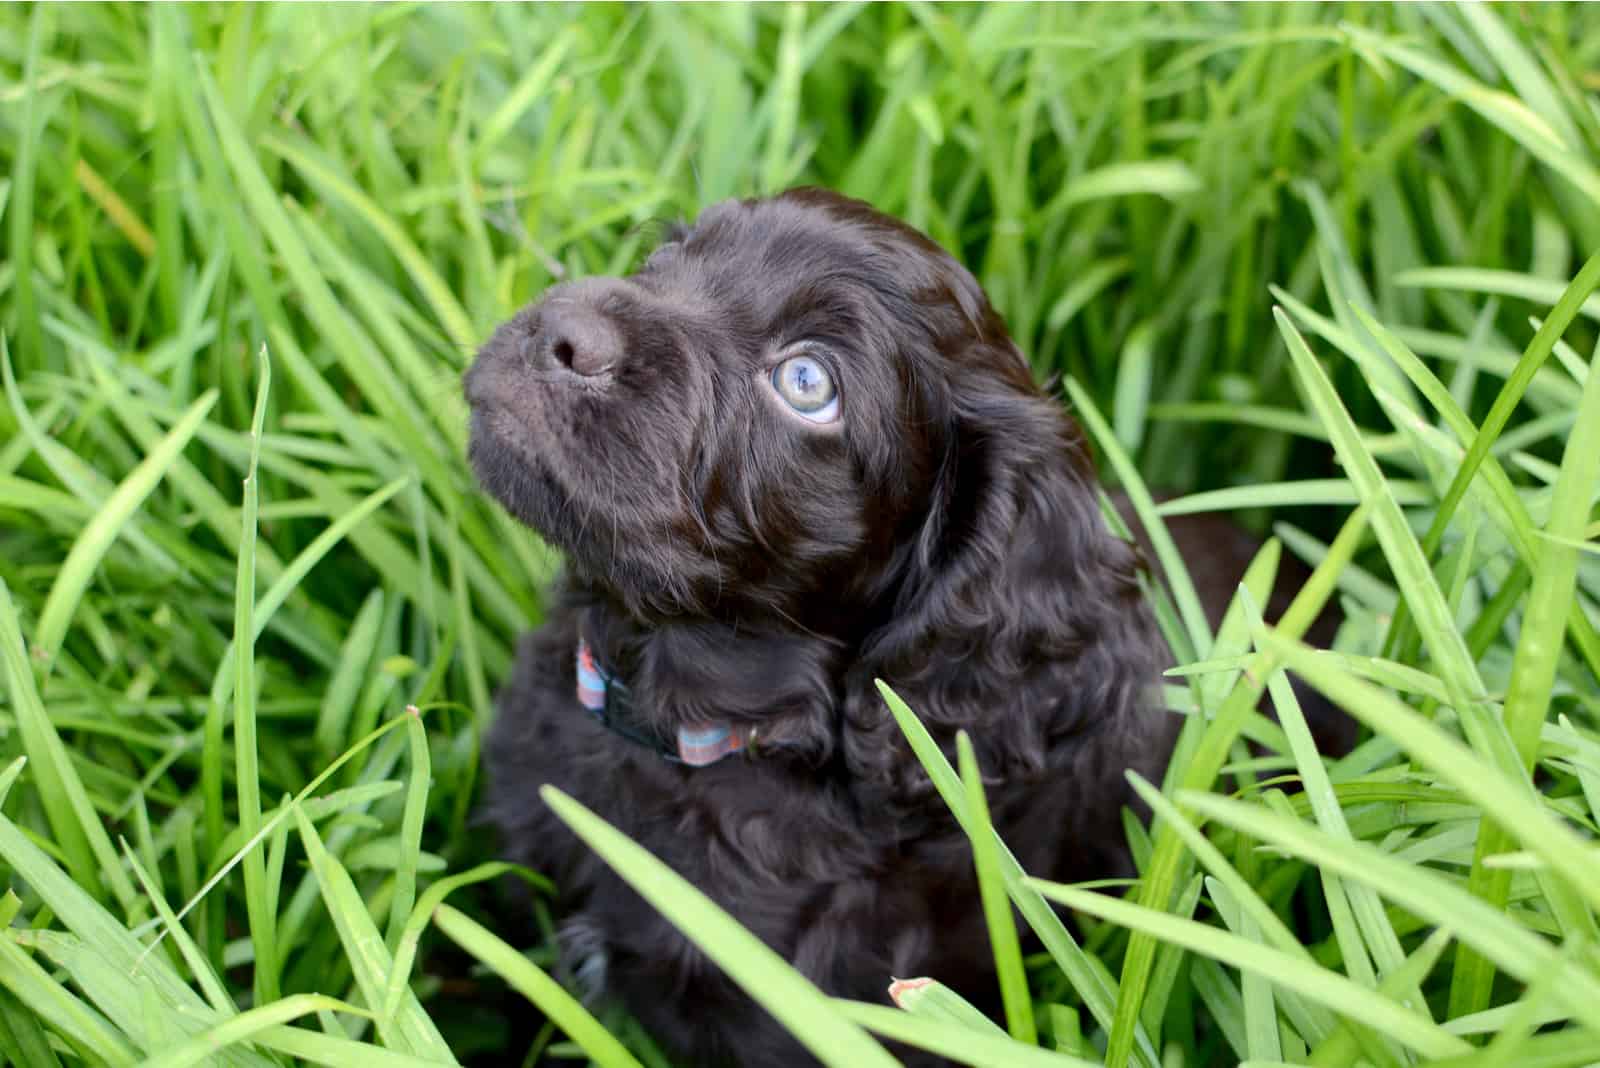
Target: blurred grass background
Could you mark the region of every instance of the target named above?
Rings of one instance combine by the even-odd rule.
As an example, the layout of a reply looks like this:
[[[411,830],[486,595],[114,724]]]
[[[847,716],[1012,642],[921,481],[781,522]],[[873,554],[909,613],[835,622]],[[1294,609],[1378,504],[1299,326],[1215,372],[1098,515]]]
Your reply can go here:
[[[396,1054],[545,1064],[575,1047],[516,1000],[466,924],[471,914],[550,966],[542,907],[530,932],[506,930],[479,878],[492,847],[470,822],[478,740],[517,633],[536,621],[552,556],[477,494],[465,466],[458,374],[492,327],[558,277],[628,270],[658,227],[722,198],[817,182],[866,199],[926,230],[977,272],[1042,377],[1067,376],[1107,418],[1101,451],[1128,457],[1145,482],[1236,509],[1315,564],[1361,494],[1271,308],[1279,302],[1315,340],[1334,387],[1417,537],[1430,527],[1469,436],[1441,413],[1458,404],[1468,429],[1482,420],[1543,319],[1600,241],[1600,11],[1581,5],[450,5],[8,5],[0,7],[0,296],[5,402],[0,411],[0,631],[15,632],[0,712],[0,755],[32,758],[5,795],[0,864],[12,877],[0,954],[0,1051],[23,1063],[129,1063],[254,1005],[281,1010],[227,1057],[376,1064],[376,1041]],[[1523,540],[1548,527],[1600,317],[1590,281],[1490,444],[1527,508],[1520,526],[1475,493],[1424,542],[1489,694],[1506,695],[1541,569]],[[1595,933],[1593,914],[1532,897],[1526,873],[1499,886],[1478,849],[1479,810],[1457,793],[1429,794],[1394,745],[1379,742],[1342,774],[1416,786],[1349,795],[1353,833],[1416,865],[1435,865],[1542,934]],[[1280,1042],[1271,995],[1207,959],[1165,949],[1141,1021],[1184,1065],[1309,1057],[1307,1016]],[[1439,666],[1390,543],[1379,538],[1337,574],[1350,622],[1340,648],[1386,686],[1432,712],[1467,663]],[[1324,966],[1362,971],[1313,869],[1223,835],[1233,860]],[[1594,725],[1593,555],[1583,555],[1570,649],[1552,618],[1554,698],[1579,733]],[[1522,986],[1472,963],[1408,981],[1438,1018],[1502,1011]],[[1540,780],[1579,826],[1593,826],[1592,731],[1568,735]],[[161,978],[121,986],[87,944],[126,968],[161,929]],[[1083,995],[1044,957],[1032,969],[1040,1003],[1076,1013]],[[1393,903],[1390,932],[1370,987],[1427,929]],[[1418,403],[1385,345],[1413,351],[1444,391]],[[444,873],[466,874],[446,937],[427,924]],[[1111,925],[1090,925],[1089,952],[1116,975],[1128,940]],[[390,1010],[376,1024],[310,992]],[[1376,1039],[1358,1046],[1373,1064],[1411,1056]],[[1208,889],[1199,914],[1224,923],[1231,899]],[[649,1060],[648,1043],[614,1013],[603,1019]],[[1208,640],[1178,628],[1175,645],[1198,660]],[[1594,538],[1590,495],[1570,539]]]

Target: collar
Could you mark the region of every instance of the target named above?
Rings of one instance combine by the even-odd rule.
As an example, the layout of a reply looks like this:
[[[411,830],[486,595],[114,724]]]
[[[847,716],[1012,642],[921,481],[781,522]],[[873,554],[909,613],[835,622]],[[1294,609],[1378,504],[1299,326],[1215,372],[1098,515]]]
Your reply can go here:
[[[631,694],[627,687],[597,662],[588,643],[580,636],[576,652],[576,694],[578,703],[608,730],[655,753],[668,762],[701,767],[717,762],[732,753],[746,751],[754,744],[755,728],[734,727],[726,723],[712,723],[697,727],[679,727],[674,745],[656,734],[639,729],[633,714]]]

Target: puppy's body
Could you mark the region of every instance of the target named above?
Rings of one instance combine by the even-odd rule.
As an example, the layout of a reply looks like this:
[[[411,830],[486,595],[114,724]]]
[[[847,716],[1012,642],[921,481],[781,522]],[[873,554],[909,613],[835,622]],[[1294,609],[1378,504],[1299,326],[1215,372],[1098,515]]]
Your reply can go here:
[[[859,203],[816,191],[717,206],[663,247],[634,277],[559,287],[496,333],[467,377],[474,467],[487,490],[567,554],[569,573],[540,630],[526,639],[486,746],[490,812],[512,858],[551,874],[566,895],[577,968],[623,1000],[686,1064],[812,1064],[807,1054],[555,821],[536,797],[545,782],[569,792],[670,864],[831,994],[881,1001],[891,976],[932,975],[985,1003],[993,998],[992,964],[965,840],[901,737],[872,682],[882,677],[910,703],[949,752],[961,729],[974,738],[997,828],[1030,873],[1067,881],[1129,873],[1119,814],[1128,797],[1125,770],[1158,776],[1175,727],[1154,701],[1163,649],[1136,584],[1137,553],[1104,528],[1082,432],[1038,387],[975,280],[928,239]],[[683,766],[599,723],[580,707],[575,657],[581,642],[628,693],[626,730],[668,749],[680,731],[714,725],[751,743],[707,767]]]
[[[931,974],[986,1006],[994,1000],[991,951],[983,926],[967,841],[936,796],[896,797],[879,782],[857,780],[840,756],[819,764],[774,753],[731,757],[701,769],[678,766],[604,728],[575,707],[573,648],[604,608],[588,592],[570,587],[559,592],[543,627],[523,640],[514,675],[499,696],[500,714],[484,746],[491,787],[488,813],[502,833],[511,859],[548,873],[563,890],[569,963],[588,983],[622,999],[654,1035],[689,1065],[801,1065],[815,1062],[684,938],[576,840],[536,797],[537,785],[550,782],[589,806],[686,877],[825,990],[837,995],[882,1002],[890,978]],[[1156,774],[1164,748],[1155,740],[1141,753],[1121,744],[1063,746],[1039,771],[991,785],[994,821],[1027,870],[1065,880],[1128,874],[1117,811],[1123,792],[1103,761]],[[1019,703],[987,709],[997,723],[1027,711]],[[635,678],[630,687],[648,692],[650,684]]]

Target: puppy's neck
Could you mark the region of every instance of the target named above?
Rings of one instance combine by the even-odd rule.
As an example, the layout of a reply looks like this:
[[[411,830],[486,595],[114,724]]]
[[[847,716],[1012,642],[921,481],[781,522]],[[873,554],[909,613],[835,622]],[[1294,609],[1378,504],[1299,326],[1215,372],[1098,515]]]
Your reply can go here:
[[[719,723],[756,728],[762,750],[821,765],[833,752],[844,674],[850,663],[850,649],[843,643],[804,631],[738,621],[694,617],[641,621],[604,596],[590,591],[579,613],[581,634],[608,670],[626,682],[638,715],[648,727],[669,737],[680,728]]]

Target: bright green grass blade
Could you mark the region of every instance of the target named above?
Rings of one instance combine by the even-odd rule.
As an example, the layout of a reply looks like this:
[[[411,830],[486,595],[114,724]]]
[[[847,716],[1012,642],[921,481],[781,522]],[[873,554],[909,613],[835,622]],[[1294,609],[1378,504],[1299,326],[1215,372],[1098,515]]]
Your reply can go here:
[[[1197,861],[1233,895],[1234,902],[1265,942],[1274,948],[1309,963],[1313,958],[1294,934],[1261,898],[1239,872],[1184,814],[1155,787],[1131,771],[1127,776],[1137,792],[1159,818],[1169,821],[1174,831],[1195,856]],[[1294,1017],[1301,1034],[1309,1041],[1320,1041],[1332,1032],[1335,1021],[1320,1006],[1306,1003],[1285,991],[1285,1011]]]
[[[374,730],[356,742],[306,785],[289,804],[281,807],[266,820],[257,832],[241,845],[194,893],[171,921],[174,925],[197,906],[214,887],[222,881],[241,860],[245,853],[256,848],[292,813],[298,817],[309,818],[319,807],[327,811],[336,811],[341,801],[333,796],[316,800],[307,799],[351,759],[404,722],[403,718],[396,718]],[[380,790],[392,791],[397,784],[377,783],[345,791],[346,799],[353,802]],[[165,935],[165,931],[150,946],[138,952],[134,958],[135,966],[152,952]],[[4,845],[0,840],[0,856],[5,856]]]
[[[958,762],[966,790],[967,818],[963,821],[973,852],[981,903],[984,913],[1010,1035],[1019,1042],[1036,1045],[1037,1038],[1026,974],[1023,968],[1020,944],[999,865],[996,842],[982,785],[982,778],[971,740],[964,731],[957,736]]]
[[[1186,793],[1185,802],[1215,820],[1366,885],[1451,932],[1452,936],[1476,946],[1506,972],[1526,982],[1559,963],[1557,950],[1537,935],[1451,881],[1423,867],[1409,864],[1366,843],[1337,837],[1251,805],[1219,796]],[[1576,1017],[1589,1019],[1591,1027],[1600,1027],[1600,1008],[1594,999],[1600,994],[1600,979],[1575,965],[1568,976],[1566,1004]]]
[[[1367,1028],[1360,1026],[1356,1021],[1346,1020],[1337,1032],[1310,1052],[1309,1063],[1315,1065],[1340,1065],[1352,1063],[1363,1050],[1378,1063],[1399,1064],[1398,1060],[1388,1053],[1389,1046],[1374,1046],[1376,1039]],[[1417,987],[1435,967],[1452,940],[1451,931],[1441,928],[1434,931],[1405,962],[1399,969],[1384,977],[1377,987],[1379,993],[1393,998],[1402,995],[1405,990]],[[1447,1021],[1442,1028],[1456,1034]]]
[[[1464,444],[1475,439],[1477,429],[1446,388],[1403,342],[1357,308],[1356,316],[1408,377]],[[1534,540],[1539,533],[1533,526],[1522,501],[1498,460],[1491,453],[1483,458],[1482,471],[1491,493],[1512,525],[1508,535],[1523,560],[1530,568],[1534,566],[1539,550]],[[1573,637],[1593,671],[1600,675],[1600,637],[1579,606],[1574,603],[1567,618]]]
[[[1350,838],[1350,832],[1334,788],[1293,689],[1282,669],[1274,671],[1268,680],[1268,689],[1318,825],[1335,837]],[[1331,899],[1344,898],[1359,928],[1363,943],[1358,943],[1349,932],[1340,932],[1341,945],[1349,947],[1344,954],[1347,962],[1358,955],[1363,959],[1369,949],[1379,974],[1393,976],[1403,965],[1406,954],[1376,895],[1363,888],[1349,888],[1325,871],[1323,875],[1324,894]],[[1254,642],[1259,646],[1267,630],[1253,597],[1243,598]],[[1426,1001],[1419,989],[1404,990],[1408,1005],[1426,1012]]]
[[[332,1068],[437,1068],[439,1060],[400,1053],[369,1044],[282,1025],[271,1025],[255,1033],[252,1038],[255,1044],[291,1056],[308,1063],[328,1066]]]
[[[18,756],[0,772],[0,806],[2,808],[10,790],[26,765],[27,756]]]
[[[1183,620],[1196,655],[1204,656],[1209,653],[1212,638],[1205,614],[1183,561],[1156,511],[1154,503],[1129,457],[1089,396],[1073,379],[1067,378],[1064,383],[1078,416],[1084,423],[1091,438],[1103,451],[1135,510],[1154,549]]]
[[[1149,417],[1153,421],[1189,422],[1207,424],[1229,422],[1275,430],[1326,442],[1326,432],[1315,419],[1301,412],[1262,405],[1240,405],[1206,402],[1186,403],[1159,403],[1150,405]],[[1368,443],[1376,450],[1378,443]]]
[[[1049,904],[1029,884],[1020,865],[1003,842],[996,838],[997,854],[1008,895],[1100,1025],[1109,1029],[1119,1001],[1116,985],[1078,943]],[[967,804],[963,782],[914,712],[881,680],[876,681],[877,688],[937,790],[958,821],[966,828]],[[1136,1030],[1137,1054],[1145,1066],[1154,1066],[1161,1062],[1142,1025]]]
[[[1505,714],[1514,738],[1536,739],[1546,720],[1567,618],[1573,608],[1579,555],[1571,543],[1582,538],[1589,519],[1592,495],[1600,479],[1600,348],[1596,349],[1573,430],[1565,449],[1544,532],[1551,538],[1540,550],[1514,656]],[[1538,743],[1532,741],[1522,748],[1526,760]],[[1600,674],[1589,680],[1600,686]]]
[[[369,196],[310,148],[278,134],[273,134],[259,140],[260,147],[285,159],[324,192],[351,207],[381,238],[432,307],[449,341],[465,347],[479,340],[481,335],[444,281],[400,225]],[[552,41],[549,54],[558,62],[564,49],[559,41]]]
[[[1155,817],[1171,821],[1173,828],[1186,847],[1192,850],[1203,868],[1234,896],[1234,902],[1241,912],[1257,923],[1264,941],[1287,953],[1300,956],[1309,961],[1312,957],[1295,935],[1260,897],[1234,866],[1182,811],[1157,788],[1135,772],[1129,771],[1126,776],[1136,792],[1152,809]]]
[[[1395,742],[1488,813],[1543,859],[1589,902],[1591,909],[1600,910],[1600,860],[1575,833],[1549,813],[1524,779],[1497,767],[1382,690],[1332,667],[1312,650],[1275,632],[1264,635],[1262,645],[1360,721]]]
[[[1372,525],[1406,600],[1411,606],[1446,687],[1477,749],[1508,770],[1518,765],[1502,726],[1482,701],[1483,687],[1475,662],[1449,614],[1448,605],[1390,487],[1370,453],[1363,446],[1345,408],[1325,374],[1284,312],[1278,309],[1275,314],[1306,392],[1329,433],[1341,460],[1364,500],[1372,506]]]
[[[216,402],[218,394],[210,390],[188,407],[182,417],[152,451],[119,485],[80,534],[61,565],[38,619],[35,642],[40,658],[48,665],[59,651],[73,615],[100,562],[121,531],[194,436]]]
[[[1556,986],[1564,980],[1569,966],[1590,947],[1585,939],[1572,939],[1562,948],[1559,965],[1537,976],[1528,985],[1523,995],[1514,1005],[1516,1011],[1509,1016],[1501,1032],[1494,1037],[1484,1054],[1484,1068],[1510,1068],[1521,1065],[1531,1037],[1550,1004],[1555,1001]]]
[[[462,913],[443,903],[434,907],[433,919],[436,926],[467,952],[484,964],[532,1002],[583,1049],[601,1068],[639,1068],[639,1062],[595,1020],[583,1006],[542,970],[495,935]]]
[[[308,818],[296,806],[292,811],[326,905],[344,947],[364,1001],[374,1012],[382,1005],[386,979],[394,964],[363,898],[343,866],[327,850]],[[377,1021],[385,1046],[450,1064],[456,1063],[437,1028],[412,995],[403,997],[391,1027]]]
[[[598,855],[622,875],[636,891],[675,925],[824,1064],[846,1068],[894,1065],[893,1059],[857,1026],[843,1018],[820,991],[687,881],[570,797],[547,785],[539,791],[546,802]]]
[[[1262,679],[1274,666],[1269,658],[1242,674],[1209,723],[1187,749],[1182,733],[1168,772],[1168,788],[1206,789],[1212,786],[1264,687]],[[1350,515],[1326,556],[1277,623],[1285,633],[1302,634],[1321,610],[1331,592],[1336,575],[1356,549],[1366,524],[1367,507],[1363,505]],[[1167,908],[1181,878],[1183,845],[1172,828],[1157,828],[1155,851],[1141,883],[1140,901],[1150,909]],[[1147,931],[1134,932],[1123,965],[1123,989],[1146,984],[1154,962],[1156,941]],[[1126,1038],[1138,1019],[1137,999],[1126,997],[1119,1000],[1108,1047],[1107,1063],[1126,1063]]]
[[[384,591],[380,586],[369,593],[349,628],[342,644],[337,665],[323,693],[313,736],[320,760],[331,760],[348,734],[348,724],[379,638],[379,626],[383,615]]]
[[[1563,293],[1498,394],[1489,413],[1479,428],[1423,539],[1423,550],[1430,555],[1437,549],[1449,520],[1465,494],[1468,485],[1511,416],[1533,376],[1551,352],[1555,342],[1569,326],[1583,303],[1600,284],[1600,252],[1588,260]],[[1531,742],[1527,723],[1507,724],[1518,732],[1513,736],[1525,761],[1529,758]]]
[[[1447,64],[1408,45],[1384,39],[1364,29],[1346,24],[1345,31],[1365,48],[1407,68],[1462,102],[1509,135],[1536,157],[1573,183],[1592,202],[1600,202],[1600,171],[1562,144],[1559,133],[1551,128],[1532,110],[1515,97],[1486,87]]]
[[[452,891],[461,887],[511,874],[517,875],[542,892],[554,894],[554,887],[540,876],[509,863],[496,861],[484,863],[469,870],[439,879],[420,895],[405,923],[395,949],[394,962],[380,1018],[390,1021],[395,1015],[412,969],[422,933],[433,919],[434,911]]]
[[[518,83],[502,96],[496,108],[488,117],[474,139],[475,152],[481,158],[488,155],[513,129],[522,117],[544,94],[547,87],[558,71],[567,54],[577,42],[579,34],[576,26],[568,26],[556,34],[546,43],[537,63],[531,64]]]
[[[421,714],[413,704],[405,709],[410,761],[410,772],[400,830],[401,851],[399,864],[395,867],[395,884],[386,939],[391,955],[396,949],[406,920],[415,902],[416,884],[432,769],[427,731],[422,723]]]
[[[123,840],[123,852],[147,897],[153,904],[167,934],[172,936],[183,958],[210,1005],[220,1015],[226,1017],[236,1014],[238,1010],[209,960],[179,922],[146,870],[141,866],[131,847]]]
[[[1098,894],[1040,880],[1031,880],[1047,898],[1122,926],[1146,930],[1161,940],[1180,944],[1191,951],[1258,974],[1357,1020],[1427,1056],[1444,1056],[1468,1051],[1465,1043],[1404,1007],[1338,974],[1254,942],[1202,924]]]
[[[123,976],[137,974],[155,983],[166,1001],[187,1011],[206,1012],[205,1003],[181,980],[164,957],[147,956],[145,947],[119,922],[49,858],[15,823],[0,815],[0,857],[15,872],[82,943],[91,947]]]
[[[1559,304],[1569,286],[1521,272],[1497,269],[1468,267],[1425,267],[1400,273],[1395,280],[1397,285],[1427,289],[1439,289],[1492,294],[1549,306]],[[1578,299],[1574,312],[1591,319],[1600,319],[1600,297],[1586,295]]]
[[[61,1068],[61,1062],[50,1043],[40,1019],[7,991],[0,989],[0,1058],[8,1058],[10,1063],[36,1068]]]
[[[889,996],[897,1007],[911,1014],[958,1024],[966,1028],[995,1036],[1006,1036],[1006,1032],[985,1014],[948,987],[932,978],[896,979],[888,988]]]
[[[1130,331],[1117,366],[1113,411],[1113,425],[1118,441],[1130,452],[1137,452],[1144,438],[1154,370],[1154,333],[1152,324],[1146,321]]]
[[[311,571],[342,541],[401,490],[411,484],[411,478],[403,477],[391,482],[364,498],[353,508],[345,512],[323,530],[283,568],[279,576],[258,599],[252,613],[252,641],[259,639],[278,610]],[[211,699],[220,704],[234,696],[238,670],[236,638],[224,652],[213,684]]]
[[[137,1056],[135,1048],[95,1010],[81,1001],[55,980],[27,953],[18,946],[13,935],[0,935],[0,984],[50,1028],[79,1050],[92,1056],[92,1063],[101,1063],[117,1068],[134,1065]]]
[[[108,884],[124,911],[132,914],[137,897],[64,745],[41,701],[9,588],[0,578],[0,648],[11,706],[19,727],[24,749],[32,765],[34,782],[51,827],[62,848],[76,881],[96,897],[102,897]]]
[[[1360,489],[1349,479],[1312,479],[1281,483],[1267,483],[1200,492],[1162,502],[1155,508],[1158,514],[1168,516],[1265,507],[1278,508],[1311,505],[1354,505],[1362,502]],[[1389,483],[1396,500],[1402,504],[1424,504],[1433,498],[1424,483],[1396,480]]]
[[[1280,1061],[1283,1056],[1276,997],[1272,983],[1253,971],[1243,970],[1239,978],[1243,1024],[1243,1037],[1246,1057],[1251,1061]],[[1232,895],[1226,887],[1215,881],[1208,881],[1208,887],[1212,901],[1227,927],[1248,942],[1258,942],[1260,934],[1259,928],[1251,917],[1239,913]]]
[[[250,1040],[262,1030],[319,1011],[334,1011],[364,1015],[363,1010],[326,995],[310,994],[293,994],[266,1005],[243,1012],[163,1052],[140,1063],[140,1068],[186,1068],[208,1062],[227,1047]]]
[[[801,97],[803,33],[807,10],[798,4],[786,7],[778,41],[776,70],[768,91],[764,109],[767,113],[765,144],[761,166],[760,190],[768,194],[780,192],[791,174],[795,135],[801,106]]]
[[[1154,195],[1170,199],[1180,198],[1201,189],[1201,181],[1186,164],[1178,160],[1144,160],[1133,162],[1113,163],[1075,177],[1062,188],[1040,210],[1036,224],[1047,223],[1072,206],[1099,199],[1143,195]]]
[[[1555,87],[1539,68],[1533,56],[1487,6],[1462,5],[1455,10],[1482,42],[1488,55],[1499,65],[1521,100],[1555,133],[1563,147],[1575,149],[1582,143],[1576,125],[1562,103]]]
[[[1092,1062],[1012,1040],[999,1033],[985,1033],[962,1025],[880,1005],[836,999],[830,1002],[840,1013],[859,1025],[888,1038],[953,1059],[961,1063],[989,1068],[1087,1068]]]
[[[38,297],[34,279],[36,198],[39,175],[39,156],[45,121],[43,94],[40,90],[40,61],[52,13],[46,6],[31,9],[23,75],[25,85],[14,162],[14,169],[10,170],[9,237],[6,257],[14,266],[13,297],[15,321],[19,327],[25,368],[41,367],[46,364]]]
[[[1160,1040],[1163,1023],[1174,994],[1178,989],[1181,980],[1187,994],[1192,988],[1191,958],[1181,946],[1166,944],[1161,947],[1155,959],[1140,1010],[1142,1024],[1151,1035]],[[1177,896],[1171,910],[1174,915],[1184,918],[1193,918],[1199,905],[1205,883],[1203,875],[1196,873]],[[1071,1032],[1077,1033],[1081,1030],[1074,1012]],[[1056,1032],[1058,1044],[1060,1031]]]
[[[250,432],[251,453],[243,485],[240,546],[238,551],[234,607],[234,668],[233,719],[235,750],[235,779],[239,829],[246,837],[255,834],[261,825],[261,811],[256,713],[255,624],[256,599],[255,554],[259,492],[258,462],[271,384],[271,362],[264,347],[259,354],[259,379]],[[254,954],[253,980],[256,1003],[261,1004],[277,1000],[279,965],[275,915],[268,899],[265,860],[260,850],[250,850],[242,862],[248,925]]]
[[[1523,716],[1503,720],[1473,698],[1482,688],[1471,658],[1426,565],[1476,471],[1521,398],[1523,390],[1584,301],[1600,282],[1600,254],[1595,254],[1571,282],[1498,395],[1490,413],[1473,440],[1419,547],[1396,518],[1397,508],[1380,509],[1378,516],[1389,516],[1377,529],[1406,596],[1403,604],[1416,614],[1418,627],[1438,663],[1442,679],[1474,747],[1503,771],[1524,771],[1531,766],[1540,723]],[[1451,1014],[1461,1015],[1487,1008],[1493,978],[1484,961],[1463,946],[1452,985]],[[1474,889],[1492,903],[1504,904],[1509,888],[1509,873],[1487,869],[1483,859],[1502,850],[1508,829],[1501,829],[1497,826],[1480,835],[1471,876]],[[1289,338],[1294,357],[1327,420],[1343,410],[1297,334]],[[1347,446],[1340,453],[1353,475],[1381,490],[1381,479],[1369,457],[1362,468],[1351,468],[1355,449]],[[1280,310],[1280,323],[1290,334],[1294,330]]]
[[[198,73],[199,87],[242,201],[276,249],[323,338],[372,407],[394,425],[408,428],[417,438],[426,439],[426,421],[412,398],[402,393],[357,324],[341,306],[288,213],[272,189],[251,148],[209,74],[202,68]],[[268,332],[274,350],[300,389],[318,393],[320,404],[329,415],[345,417],[336,428],[352,446],[371,454],[375,443],[363,434],[359,422],[349,416],[344,403],[303,355],[294,337],[278,323]],[[438,462],[426,451],[416,456],[418,464]]]

